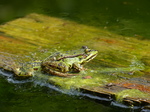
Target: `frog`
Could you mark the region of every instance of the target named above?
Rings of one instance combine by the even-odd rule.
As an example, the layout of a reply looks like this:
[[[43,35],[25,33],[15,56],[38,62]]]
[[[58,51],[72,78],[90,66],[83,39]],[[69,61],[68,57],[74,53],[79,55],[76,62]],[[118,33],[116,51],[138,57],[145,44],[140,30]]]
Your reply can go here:
[[[41,62],[43,61],[39,60],[33,60],[33,61],[25,63],[24,65],[23,63],[21,67],[17,67],[13,68],[13,73],[14,71],[15,77],[17,77],[26,78],[34,76],[34,72],[41,71]]]
[[[17,67],[13,70],[15,74],[15,76],[20,77],[30,77],[34,76],[34,72],[38,72],[37,71],[45,73],[52,75],[63,77],[65,77],[79,75],[78,73],[83,70],[84,70],[83,65],[93,59],[97,56],[98,52],[97,50],[92,50],[90,49],[86,46],[82,46],[82,48],[78,50],[74,50],[65,52],[56,52],[46,58],[47,59],[41,60],[35,60],[29,63],[24,64],[22,67]]]
[[[44,60],[43,60],[41,64],[41,68],[42,72],[57,76],[64,77],[80,75],[81,74],[77,74],[81,71],[86,69],[83,68],[83,65],[87,63],[96,57],[98,53],[98,52],[99,51],[90,49],[86,46],[82,46],[82,48],[78,50],[75,50],[64,53],[59,52],[55,53]]]

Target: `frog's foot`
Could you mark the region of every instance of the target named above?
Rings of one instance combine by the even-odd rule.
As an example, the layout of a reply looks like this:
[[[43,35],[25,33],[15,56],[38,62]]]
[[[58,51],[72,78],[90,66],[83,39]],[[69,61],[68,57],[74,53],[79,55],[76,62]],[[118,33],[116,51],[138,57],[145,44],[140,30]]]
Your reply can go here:
[[[32,71],[24,72],[21,71],[20,68],[15,68],[17,69],[13,69],[13,71],[16,77],[29,77],[33,76],[33,72]]]
[[[66,77],[79,75],[81,74],[76,74],[64,73],[56,71],[50,70],[50,68],[47,72],[47,73],[58,76],[62,77]]]

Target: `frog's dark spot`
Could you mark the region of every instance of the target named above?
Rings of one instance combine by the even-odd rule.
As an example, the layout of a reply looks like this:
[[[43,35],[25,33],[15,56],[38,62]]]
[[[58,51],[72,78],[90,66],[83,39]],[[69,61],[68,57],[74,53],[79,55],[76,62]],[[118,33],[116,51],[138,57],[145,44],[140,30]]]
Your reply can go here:
[[[38,70],[38,68],[34,68],[34,70]]]

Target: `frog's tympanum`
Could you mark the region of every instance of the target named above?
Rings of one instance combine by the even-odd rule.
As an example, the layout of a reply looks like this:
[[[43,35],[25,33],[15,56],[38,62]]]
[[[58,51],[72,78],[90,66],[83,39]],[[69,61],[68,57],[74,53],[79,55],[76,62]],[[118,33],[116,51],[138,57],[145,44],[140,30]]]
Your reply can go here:
[[[79,73],[82,69],[83,71],[83,64],[84,64],[88,62],[97,56],[98,51],[89,49],[88,47],[84,46],[81,49],[77,50],[69,51],[65,53],[58,52],[51,55],[49,57],[42,61],[36,61],[32,63],[29,64],[28,67],[20,68],[14,70],[16,76],[27,76],[25,77],[33,76],[33,73],[36,71],[41,71],[45,73],[47,73],[53,75],[65,77],[70,76],[79,75],[76,73]]]
[[[81,71],[82,69],[83,71],[83,64],[87,63],[88,62],[97,56],[98,51],[89,49],[88,47],[84,46],[79,50],[69,51],[70,52],[62,53],[58,52],[52,55],[46,59],[41,63],[42,71],[43,71],[50,74],[60,76],[64,76],[62,77],[69,76],[78,75],[77,73]]]

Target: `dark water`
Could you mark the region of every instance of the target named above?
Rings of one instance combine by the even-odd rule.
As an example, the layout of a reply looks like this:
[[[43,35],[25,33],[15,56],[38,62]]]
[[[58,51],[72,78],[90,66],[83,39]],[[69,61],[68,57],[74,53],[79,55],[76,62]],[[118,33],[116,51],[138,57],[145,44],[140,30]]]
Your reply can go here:
[[[24,16],[31,13],[40,13],[61,18],[63,18],[78,22],[79,23],[92,26],[103,28],[112,32],[114,32],[121,35],[130,36],[142,39],[150,39],[150,10],[149,5],[150,1],[148,0],[95,0],[37,0],[6,0],[1,0],[0,3],[0,22],[1,24],[16,18]]]
[[[150,39],[150,10],[149,5],[150,1],[148,0],[88,0],[6,0],[0,0],[0,24],[4,24],[6,22],[26,15],[32,13],[40,13],[61,18],[68,19],[72,21],[78,22],[78,23],[105,29],[118,34],[126,36],[130,36],[142,39]],[[55,88],[39,84],[36,84],[32,82],[12,82],[11,78],[0,76],[0,112],[60,112],[104,112],[112,112],[110,111],[119,112],[128,112],[141,111],[139,110],[135,110],[123,108],[116,106],[110,106],[112,104],[101,101],[98,102],[93,99],[90,99],[81,95],[75,95],[65,94]]]
[[[133,109],[126,106],[120,105],[114,102],[111,102],[106,99],[100,98],[87,94],[82,93],[75,90],[66,91],[64,90],[59,89],[59,88],[44,82],[39,82],[36,80],[30,79],[21,81],[13,79],[11,73],[1,71],[0,74],[0,106],[1,110],[0,112],[51,112],[109,112],[113,111],[118,112],[138,112],[140,109],[139,108]]]

